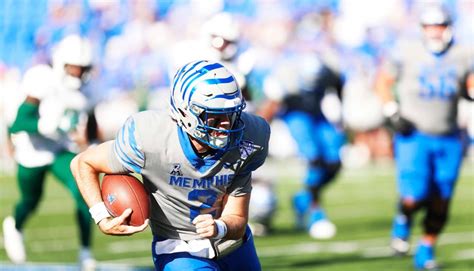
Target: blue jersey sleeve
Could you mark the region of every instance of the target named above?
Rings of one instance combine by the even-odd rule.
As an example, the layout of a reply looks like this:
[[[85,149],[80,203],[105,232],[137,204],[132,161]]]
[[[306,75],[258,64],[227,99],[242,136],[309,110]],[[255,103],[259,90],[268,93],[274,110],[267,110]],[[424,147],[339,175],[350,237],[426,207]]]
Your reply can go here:
[[[113,150],[116,157],[121,164],[125,168],[131,172],[140,173],[144,166],[145,162],[145,155],[140,146],[139,136],[137,135],[136,122],[134,118],[130,117],[125,123],[119,131],[115,140]]]

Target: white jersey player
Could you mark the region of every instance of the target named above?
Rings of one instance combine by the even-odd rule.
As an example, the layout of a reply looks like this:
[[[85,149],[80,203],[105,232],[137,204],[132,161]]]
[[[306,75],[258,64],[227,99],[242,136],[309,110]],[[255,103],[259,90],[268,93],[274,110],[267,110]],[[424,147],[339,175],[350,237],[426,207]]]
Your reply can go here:
[[[73,195],[76,203],[78,223],[80,227],[82,249],[80,255],[80,260],[84,265],[93,266],[95,261],[91,258],[89,249],[91,238],[91,218],[86,205],[81,196],[68,166],[79,149],[78,141],[87,145],[86,128],[88,102],[81,89],[87,79],[92,63],[92,47],[90,41],[74,34],[63,39],[54,50],[52,56],[52,67],[47,65],[38,65],[31,68],[25,73],[20,87],[26,98],[17,111],[16,117],[9,130],[14,147],[14,156],[18,165],[17,178],[21,196],[15,207],[13,217],[7,217],[3,224],[5,248],[10,259],[15,263],[23,263],[26,259],[22,233],[25,223],[37,206],[41,198],[46,172],[51,171],[57,178]]]
[[[171,89],[170,112],[147,111],[132,115],[126,122],[114,141],[107,142],[78,155],[71,165],[79,187],[96,222],[104,233],[116,235],[131,234],[144,230],[148,224],[136,227],[122,224],[130,213],[127,209],[120,217],[111,218],[105,207],[100,195],[98,174],[102,172],[109,173],[138,173],[143,176],[144,184],[151,198],[150,224],[154,236],[152,250],[156,270],[196,270],[200,268],[215,268],[212,270],[261,270],[251,234],[247,226],[252,172],[263,164],[268,152],[269,126],[263,119],[244,112],[245,103],[235,78],[221,63],[200,60],[185,64],[175,75]]]

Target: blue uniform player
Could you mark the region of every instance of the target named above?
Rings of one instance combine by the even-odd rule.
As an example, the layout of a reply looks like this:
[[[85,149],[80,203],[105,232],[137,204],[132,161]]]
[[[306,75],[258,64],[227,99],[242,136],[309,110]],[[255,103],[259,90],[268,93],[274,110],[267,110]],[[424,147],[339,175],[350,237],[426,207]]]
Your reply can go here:
[[[378,84],[385,101],[384,111],[395,131],[394,147],[397,170],[397,178],[400,197],[397,214],[393,222],[391,246],[397,254],[406,254],[409,250],[409,240],[414,212],[421,209],[425,211],[423,223],[423,235],[414,256],[414,264],[416,269],[437,269],[434,252],[434,247],[439,235],[448,220],[449,205],[452,197],[462,160],[462,144],[456,119],[459,96],[472,100],[473,96],[473,51],[456,43],[453,37],[452,21],[448,12],[440,6],[429,6],[421,15],[422,42],[418,40],[414,42],[401,42],[397,48],[399,56],[390,69],[383,69],[378,79]],[[397,89],[397,103],[390,96],[390,89],[396,83]]]
[[[304,182],[306,187],[294,196],[293,204],[296,215],[298,227],[307,227],[311,236],[317,239],[325,239],[332,238],[336,232],[336,227],[329,220],[320,204],[320,197],[321,191],[337,174],[341,166],[339,151],[345,139],[343,131],[337,123],[341,121],[334,112],[340,111],[340,99],[343,80],[340,75],[321,62],[319,58],[313,53],[298,53],[288,56],[276,67],[264,82],[264,89],[268,100],[263,105],[260,111],[261,115],[268,120],[272,119],[276,114],[280,114],[290,131],[297,144],[300,154],[309,162]]]
[[[79,187],[94,219],[104,233],[116,235],[131,234],[144,230],[148,224],[136,227],[123,224],[131,210],[126,210],[120,217],[111,218],[101,199],[99,185],[98,173],[124,173],[133,172],[141,174],[151,199],[150,227],[153,233],[152,250],[153,259],[156,270],[260,270],[260,265],[253,242],[252,234],[247,226],[252,172],[263,164],[268,152],[267,148],[270,132],[268,124],[261,118],[241,111],[245,108],[245,101],[233,75],[220,62],[196,61],[184,65],[175,75],[171,91],[169,111],[147,111],[132,115],[114,140],[90,149],[77,156],[71,165]]]

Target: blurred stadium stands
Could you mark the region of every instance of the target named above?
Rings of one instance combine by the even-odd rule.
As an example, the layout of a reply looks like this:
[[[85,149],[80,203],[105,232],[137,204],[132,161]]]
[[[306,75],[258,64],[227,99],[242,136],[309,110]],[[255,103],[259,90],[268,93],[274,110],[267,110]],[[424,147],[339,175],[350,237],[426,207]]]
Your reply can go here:
[[[242,29],[239,52],[246,52],[246,69],[252,70],[247,79],[256,105],[262,98],[262,80],[285,50],[294,46],[294,39],[300,39],[320,53],[328,62],[335,65],[347,78],[345,93],[346,99],[344,106],[347,129],[369,133],[354,136],[352,142],[361,142],[357,148],[346,150],[347,155],[354,152],[365,157],[390,157],[387,134],[373,131],[381,124],[380,107],[374,97],[371,81],[381,58],[385,57],[395,41],[402,36],[415,36],[418,28],[410,27],[416,22],[418,5],[436,1],[394,0],[385,1],[367,0],[360,1],[342,0],[247,1],[219,0],[206,1],[186,0],[120,0],[112,1],[90,0],[0,0],[0,6],[0,106],[0,139],[2,168],[8,168],[6,140],[6,127],[12,120],[17,105],[22,98],[17,86],[23,72],[36,63],[48,63],[52,46],[67,34],[78,33],[92,39],[95,46],[95,71],[86,93],[99,104],[120,101],[136,103],[136,109],[131,108],[130,112],[163,105],[162,90],[167,88],[178,58],[187,58],[190,51],[201,51],[197,43],[205,38],[201,25],[214,14],[224,11],[234,14]],[[467,0],[442,0],[455,15],[457,41],[474,44],[472,18],[474,2]],[[103,124],[111,131],[103,131],[108,135],[115,133],[113,125]],[[186,46],[179,46],[185,41],[193,41]],[[122,117],[110,122],[121,123]],[[366,107],[360,108],[360,103],[368,103]]]
[[[17,107],[24,98],[18,87],[23,71],[35,64],[49,62],[49,56],[54,44],[67,34],[76,33],[89,37],[94,44],[96,66],[87,93],[97,104],[96,110],[105,140],[111,138],[128,115],[147,108],[163,108],[167,102],[166,91],[179,57],[187,57],[188,51],[198,51],[201,47],[195,45],[205,39],[201,26],[214,14],[225,11],[235,15],[242,29],[239,52],[246,53],[245,63],[250,71],[247,79],[256,107],[263,98],[262,81],[285,50],[295,46],[295,37],[322,54],[346,75],[344,111],[345,123],[351,139],[343,150],[343,161],[347,167],[359,167],[371,161],[391,159],[390,134],[384,129],[380,129],[382,122],[381,111],[373,93],[372,80],[377,66],[390,50],[397,39],[403,36],[413,37],[417,35],[417,6],[433,0],[287,0],[283,1],[263,0],[42,0],[0,0],[0,175],[12,175],[14,167],[7,135],[7,126],[13,121]],[[457,41],[474,46],[474,0],[443,0],[454,14]],[[274,133],[271,154],[278,158],[294,157],[296,153],[291,137],[283,124],[277,121],[273,123]],[[470,129],[470,141],[472,146],[474,134],[474,125],[472,105],[463,105],[460,121]],[[75,267],[58,266],[56,270],[68,270]],[[179,46],[188,41],[186,47]],[[391,189],[388,183],[384,188]]]

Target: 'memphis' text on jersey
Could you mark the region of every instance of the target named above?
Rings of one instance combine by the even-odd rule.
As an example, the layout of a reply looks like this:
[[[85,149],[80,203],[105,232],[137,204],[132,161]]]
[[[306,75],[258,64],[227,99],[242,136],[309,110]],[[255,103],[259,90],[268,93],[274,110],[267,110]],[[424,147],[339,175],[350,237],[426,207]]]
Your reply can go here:
[[[219,175],[203,178],[197,179],[184,176],[176,176],[170,175],[168,184],[174,186],[184,187],[191,188],[199,188],[208,189],[214,186],[228,186],[231,182],[235,174],[227,174],[225,175]]]

